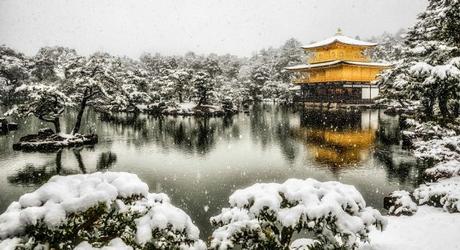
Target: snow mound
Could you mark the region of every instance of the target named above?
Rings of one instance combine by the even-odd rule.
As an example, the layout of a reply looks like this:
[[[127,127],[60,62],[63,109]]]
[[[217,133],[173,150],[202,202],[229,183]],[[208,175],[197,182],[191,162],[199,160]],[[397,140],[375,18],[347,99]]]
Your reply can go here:
[[[125,244],[158,248],[202,249],[204,243],[199,240],[199,230],[192,222],[191,218],[182,210],[172,205],[169,198],[166,194],[156,194],[148,192],[148,186],[135,175],[127,173],[107,172],[99,173],[64,176],[54,176],[45,184],[32,193],[25,194],[7,208],[6,212],[0,215],[0,240],[12,241],[8,238],[20,237],[23,243],[33,239],[37,245],[44,244],[58,244],[60,249],[64,243],[66,247],[74,247],[83,240],[87,242],[77,245],[82,249],[92,249],[88,246],[105,246],[103,249],[131,249]],[[113,239],[108,246],[104,245],[111,239]]]
[[[92,245],[85,241],[76,246],[74,250],[99,250],[97,249],[106,250],[133,250],[133,248],[132,247],[127,245],[119,238],[114,238],[116,239],[111,240],[108,245],[101,248],[93,247]]]
[[[403,190],[399,190],[391,193],[389,196],[393,201],[393,205],[388,209],[388,213],[391,215],[411,215],[417,211],[417,205],[412,199],[409,192]]]
[[[455,212],[460,212],[460,177],[455,177],[447,179],[443,179],[438,182],[419,185],[421,186],[415,189],[413,195],[420,205],[424,205],[425,204],[443,208],[444,210],[452,213]]]
[[[388,225],[384,232],[373,231],[369,233],[370,243],[363,246],[358,249],[363,250],[426,250],[443,249],[447,250],[460,249],[460,244],[458,240],[458,232],[460,232],[460,217],[456,214],[450,214],[445,212],[441,209],[428,206],[421,206],[413,216],[388,217]]]
[[[292,243],[290,247],[291,250],[309,250],[321,243],[319,241],[305,238],[301,238],[294,241]]]
[[[262,247],[268,241],[273,239],[273,234],[279,236],[279,232],[287,230],[292,232],[305,230],[317,233],[316,237],[321,243],[323,247],[329,246],[340,247],[355,247],[359,241],[366,241],[369,228],[375,226],[382,231],[387,222],[378,211],[366,205],[362,196],[353,186],[342,184],[338,182],[319,182],[313,179],[300,180],[296,179],[289,179],[284,184],[270,183],[260,183],[247,188],[235,191],[229,198],[230,208],[224,208],[220,214],[211,218],[211,223],[218,227],[212,235],[211,246],[215,248],[226,249],[240,243],[244,249],[248,245],[246,236],[251,235],[256,247]],[[285,238],[277,238],[274,244],[280,247],[285,247],[290,242],[285,242]],[[282,229],[274,229],[277,225]]]
[[[460,162],[457,160],[451,160],[451,161],[440,163],[436,165],[433,167],[426,169],[424,173],[426,178],[430,180],[431,181],[436,181],[440,179],[448,178],[458,176],[460,176]]]

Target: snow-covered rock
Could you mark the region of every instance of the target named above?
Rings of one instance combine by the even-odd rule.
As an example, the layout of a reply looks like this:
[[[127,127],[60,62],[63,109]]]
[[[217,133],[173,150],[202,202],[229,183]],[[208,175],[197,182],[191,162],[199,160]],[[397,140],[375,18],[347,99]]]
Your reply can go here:
[[[118,246],[128,247],[149,247],[166,249],[179,247],[183,249],[203,249],[204,244],[199,238],[199,231],[187,214],[171,204],[169,198],[164,194],[148,193],[148,186],[134,174],[110,172],[99,173],[65,176],[55,176],[34,192],[25,194],[17,201],[12,203],[0,217],[0,244],[7,244],[1,241],[11,242],[15,237],[22,240],[15,244],[25,244],[33,238],[34,246],[41,244],[48,244],[53,247],[62,248],[74,247],[79,243],[79,249],[92,249],[88,246],[102,247],[107,246],[101,249],[119,249]],[[87,243],[80,243],[81,239]],[[111,240],[110,244],[105,246]]]
[[[443,179],[438,182],[423,184],[418,187],[413,193],[414,197],[421,206],[425,204],[443,208],[444,210],[452,213],[455,212],[460,212],[460,176],[458,177],[454,177],[447,179]]]
[[[378,211],[370,207],[366,207],[365,201],[359,192],[352,186],[342,184],[338,182],[319,182],[313,179],[300,180],[296,179],[289,179],[284,184],[270,183],[260,183],[247,188],[235,191],[229,198],[230,208],[224,208],[220,214],[211,218],[211,223],[218,228],[212,233],[211,248],[227,249],[240,244],[243,248],[250,247],[260,248],[267,247],[289,247],[290,239],[289,233],[296,231],[312,232],[323,247],[344,247],[353,248],[357,246],[358,242],[367,240],[367,233],[373,225],[382,231],[387,221]]]
[[[398,190],[393,192],[389,195],[390,200],[392,201],[392,205],[389,207],[388,212],[391,215],[411,215],[417,211],[417,205],[412,199],[409,192],[402,190]]]
[[[20,138],[19,142],[13,144],[13,150],[34,151],[52,151],[67,147],[74,147],[86,145],[95,145],[98,141],[98,136],[94,134],[83,135],[79,134],[72,135],[68,134],[56,134],[50,129],[44,129],[35,134],[27,135]]]

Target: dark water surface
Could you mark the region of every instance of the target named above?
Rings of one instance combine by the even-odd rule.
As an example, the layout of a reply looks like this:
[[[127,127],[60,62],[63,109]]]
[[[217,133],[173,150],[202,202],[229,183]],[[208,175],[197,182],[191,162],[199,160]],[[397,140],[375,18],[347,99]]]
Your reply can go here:
[[[289,178],[314,178],[322,181],[335,180],[354,185],[363,195],[368,205],[382,209],[384,195],[399,188],[412,188],[418,181],[418,173],[414,166],[414,159],[399,146],[398,120],[394,117],[389,117],[378,111],[325,111],[313,110],[295,111],[277,106],[261,105],[254,108],[250,114],[239,114],[231,118],[210,118],[174,117],[158,118],[141,115],[135,118],[123,114],[112,120],[92,112],[87,112],[84,131],[97,131],[100,141],[94,148],[66,149],[56,153],[25,153],[12,150],[12,144],[24,135],[35,132],[40,128],[49,126],[32,118],[18,122],[21,130],[0,137],[0,213],[4,211],[11,202],[16,200],[23,194],[34,190],[56,174],[62,175],[103,171],[124,171],[136,174],[149,185],[151,192],[163,192],[169,195],[174,204],[187,212],[201,229],[201,238],[205,239],[212,233],[208,218],[218,213],[222,207],[227,206],[228,197],[234,190],[260,182],[283,182]],[[65,129],[70,132],[75,114],[67,113],[62,122]]]

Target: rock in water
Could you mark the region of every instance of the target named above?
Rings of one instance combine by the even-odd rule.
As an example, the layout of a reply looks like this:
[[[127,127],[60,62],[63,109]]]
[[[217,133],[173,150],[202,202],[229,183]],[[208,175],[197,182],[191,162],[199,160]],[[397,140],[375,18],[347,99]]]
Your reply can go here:
[[[76,147],[86,145],[95,145],[98,141],[98,136],[94,134],[83,135],[79,134],[71,135],[57,134],[56,135],[52,129],[47,128],[41,130],[36,134],[27,135],[23,137],[21,137],[18,143],[13,144],[13,150],[34,151],[47,152],[51,151],[55,151],[62,148],[69,147]]]

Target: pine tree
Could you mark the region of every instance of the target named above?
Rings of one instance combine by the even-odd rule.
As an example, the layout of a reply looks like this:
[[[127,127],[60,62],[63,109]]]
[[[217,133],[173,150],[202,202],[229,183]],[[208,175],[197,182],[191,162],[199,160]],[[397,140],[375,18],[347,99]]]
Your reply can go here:
[[[29,60],[22,54],[17,52],[12,49],[2,45],[0,48],[0,104],[7,105],[11,105],[16,101],[20,101],[21,98],[15,91],[16,88],[27,82],[30,76],[29,68],[30,64]]]
[[[425,116],[432,119],[435,114],[435,107],[439,108],[440,113],[443,118],[459,116],[460,78],[460,32],[460,0],[430,0],[427,9],[419,15],[417,23],[409,31],[406,38],[402,54],[402,59],[397,62],[394,68],[382,74],[383,93],[387,98],[403,100],[417,100],[421,101]]]
[[[214,87],[213,81],[211,79],[209,75],[205,72],[199,71],[201,72],[196,73],[196,74],[193,80],[194,91],[195,95],[198,100],[198,105],[196,106],[200,106],[204,104],[208,104],[209,101],[213,93]]]

